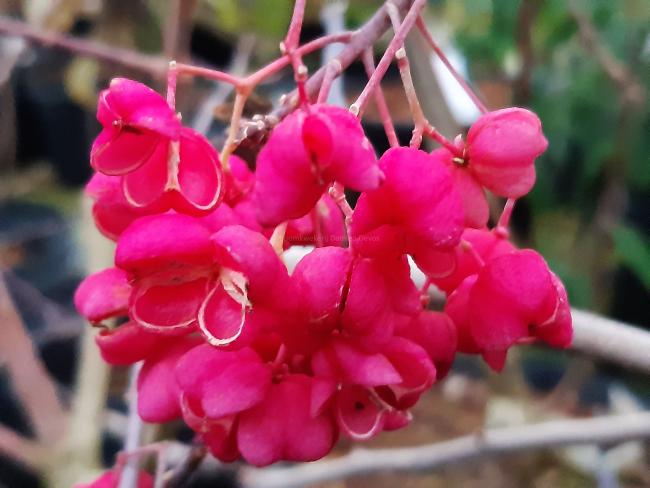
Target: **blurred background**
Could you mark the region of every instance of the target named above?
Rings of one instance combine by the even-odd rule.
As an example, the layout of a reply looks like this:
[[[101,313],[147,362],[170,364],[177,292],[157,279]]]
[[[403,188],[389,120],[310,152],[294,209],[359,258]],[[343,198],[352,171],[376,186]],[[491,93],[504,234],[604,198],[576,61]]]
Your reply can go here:
[[[10,300],[0,301],[0,424],[0,487],[66,486],[67,481],[99,467],[96,452],[101,451],[101,462],[111,465],[121,445],[125,426],[127,370],[103,367],[88,327],[72,308],[73,290],[86,273],[111,264],[111,245],[94,229],[83,187],[91,174],[88,159],[90,145],[100,129],[95,117],[97,93],[115,76],[133,77],[162,91],[166,64],[171,58],[240,73],[251,71],[276,58],[294,6],[289,0],[0,0],[0,268]],[[489,108],[522,105],[538,112],[550,145],[538,162],[538,182],[533,192],[518,203],[514,215],[514,238],[519,245],[538,249],[567,286],[572,305],[650,329],[650,18],[649,0],[596,0],[568,2],[561,0],[430,0],[425,18],[434,36],[460,71],[467,76]],[[410,428],[380,436],[370,446],[404,446],[431,442],[477,431],[483,426],[510,425],[551,418],[650,409],[650,383],[643,376],[569,353],[528,346],[512,354],[504,373],[496,377],[472,359],[460,357],[449,377],[417,405]],[[330,486],[421,487],[650,487],[650,448],[642,443],[628,443],[608,449],[588,447],[517,456],[448,469],[430,475],[365,477]],[[406,42],[416,86],[429,119],[449,138],[466,130],[479,113],[415,32]],[[219,148],[230,115],[232,96],[228,88],[205,80],[182,81],[176,102],[185,122],[207,134]],[[363,24],[383,2],[366,0],[309,0],[302,41]],[[268,113],[293,86],[293,73],[286,71],[263,84],[246,106],[246,116]],[[402,142],[410,139],[410,115],[397,70],[392,66],[382,86]],[[355,62],[332,90],[331,103],[352,103],[367,81],[362,63]],[[236,486],[236,467],[214,467],[199,476],[192,486]],[[363,123],[379,154],[388,146],[377,113],[371,107]],[[177,425],[147,430],[150,439],[169,436],[188,441],[188,433]],[[341,47],[306,57],[311,73]],[[252,162],[264,135],[237,150],[241,156]],[[374,47],[377,62],[390,37],[385,35]],[[343,441],[337,451],[344,452],[351,447]],[[493,201],[495,216],[503,203]],[[66,42],[63,35],[84,41]]]

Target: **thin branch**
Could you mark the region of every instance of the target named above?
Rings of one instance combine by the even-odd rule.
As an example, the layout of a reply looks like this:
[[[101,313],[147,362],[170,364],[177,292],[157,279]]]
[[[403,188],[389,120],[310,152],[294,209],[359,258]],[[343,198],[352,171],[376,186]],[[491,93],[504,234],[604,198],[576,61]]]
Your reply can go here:
[[[347,47],[342,50],[338,57],[344,71],[354,61],[360,57],[363,52],[374,44],[386,31],[390,25],[386,10],[385,4],[354,34]],[[306,82],[306,87],[307,93],[311,96],[317,92],[322,83],[322,79],[325,74],[326,67],[322,67]],[[413,0],[394,0],[393,3],[401,12],[406,10],[411,4]],[[281,118],[288,113],[295,107],[288,107],[284,108],[274,115]]]
[[[329,191],[329,195],[339,207],[345,218],[348,225],[352,218],[353,214],[353,210],[346,198],[343,185],[340,183],[336,182],[331,185]]]
[[[229,156],[233,153],[239,143],[238,135],[239,135],[241,125],[241,121],[246,101],[251,92],[251,88],[243,89],[237,88],[227,137],[222,150],[221,157],[222,165],[225,171],[229,171],[230,167],[228,161]]]
[[[158,76],[164,75],[169,61],[162,57],[143,54],[132,50],[116,47],[93,41],[62,35],[56,32],[43,30],[32,26],[27,23],[0,16],[0,34],[20,37],[29,41],[36,42],[48,46],[69,50],[80,56],[85,56],[121,65],[134,70]]]
[[[436,128],[427,119],[422,109],[412,78],[409,60],[404,45],[396,53],[397,62],[405,92],[414,121],[414,128],[410,144],[411,147],[419,148],[421,144],[423,134],[433,139],[458,157],[462,157],[462,151],[453,142],[448,139]],[[394,26],[399,20],[398,13],[393,9],[389,9],[389,12],[393,12],[391,18]]]
[[[305,84],[307,77],[307,67],[303,64],[301,56],[297,51],[299,45],[306,4],[306,0],[296,0],[294,4],[294,9],[293,13],[285,40],[280,46],[282,53],[289,56],[294,72],[294,76],[298,91],[301,104],[306,105],[309,103],[308,96],[305,88]]]
[[[342,70],[347,69],[351,63],[360,57],[364,51],[373,46],[376,41],[386,32],[390,25],[384,4],[362,27],[351,35],[346,46],[337,56],[341,64]],[[271,122],[280,120],[296,108],[298,98],[295,91],[283,97],[289,102],[281,105],[269,114],[264,123],[259,124],[257,128],[246,127],[246,132],[241,135],[241,139],[255,139],[259,133],[267,131]],[[308,79],[305,85],[307,93],[310,98],[317,94],[322,84],[327,69],[324,65]],[[393,2],[402,13],[411,5],[411,0],[393,0]]]
[[[45,45],[67,50],[81,56],[86,56],[122,65],[129,68],[158,76],[164,76],[167,72],[170,60],[163,56],[150,56],[130,50],[69,36],[65,36],[55,32],[43,31],[35,28],[27,23],[0,16],[0,34],[15,36]],[[179,74],[198,76],[225,82],[240,87],[254,87],[270,75],[275,73],[291,63],[290,56],[286,55],[279,58],[246,78],[242,78],[208,68],[180,63],[176,65]],[[321,37],[298,47],[295,51],[297,55],[303,56],[330,44],[338,42],[346,42],[352,38],[352,32],[345,32]],[[354,60],[354,56],[348,56],[345,68]],[[317,88],[310,88],[307,93],[314,94]],[[372,42],[377,39],[373,37]]]
[[[328,192],[330,197],[332,198],[344,216],[344,222],[347,236],[348,236],[350,251],[355,246],[351,237],[350,226],[352,222],[353,210],[348,201],[345,194],[345,188],[340,182],[334,182],[330,187]]]
[[[463,155],[463,150],[447,138],[437,129],[434,126],[427,122],[427,123],[423,129],[423,134],[429,137],[450,151],[453,155],[462,159]]]
[[[585,354],[592,358],[599,358],[619,365],[650,374],[650,333],[646,330],[586,311],[574,309],[572,311],[574,335],[571,349]]]
[[[436,54],[463,89],[481,112],[484,113],[489,112],[479,97],[461,75],[455,69],[445,54],[435,41],[432,36],[422,18],[418,17],[416,25],[422,35],[431,48]]]
[[[425,0],[414,0],[407,14],[394,35],[370,79],[355,102],[350,106],[350,111],[359,116],[363,113],[370,96],[375,90],[385,74],[396,53],[403,45],[406,37],[414,25],[420,14],[425,4]],[[389,6],[385,4],[386,12],[389,12]],[[398,10],[398,6],[391,2],[395,9]]]
[[[251,469],[243,471],[243,485],[247,488],[298,488],[360,475],[394,472],[426,472],[445,466],[490,458],[513,453],[519,453],[571,445],[606,444],[650,438],[650,412],[585,419],[559,420],[537,424],[488,430],[480,434],[464,436],[451,440],[415,447],[368,450],[357,449],[342,457],[298,466],[255,470]]]
[[[333,83],[341,73],[342,69],[340,61],[336,58],[332,58],[326,65],[326,70],[325,74],[323,78],[323,82],[317,98],[316,103],[327,103],[332,85]]]
[[[441,89],[439,81],[434,69],[434,58],[427,43],[422,36],[412,32],[406,39],[405,47],[411,59],[423,60],[421,62],[413,63],[410,67],[413,80],[421,106],[428,120],[435,122],[435,127],[439,133],[451,136],[461,133],[461,129],[451,112],[446,99]],[[429,136],[433,139],[433,135]]]
[[[409,60],[403,43],[402,46],[396,51],[395,55],[405,93],[414,122],[414,128],[410,143],[410,147],[420,148],[423,134],[433,139],[440,144],[448,149],[456,156],[461,156],[459,149],[430,123],[423,112],[412,78]],[[387,8],[393,27],[396,32],[400,24],[399,12],[391,2],[387,2]]]
[[[237,87],[241,82],[240,78],[229,73],[211,68],[181,63],[175,63],[175,69],[179,75],[188,75],[224,82]]]
[[[351,32],[343,32],[334,34],[322,36],[296,48],[296,53],[303,56],[332,44],[339,43],[348,43],[356,35]],[[271,75],[276,73],[283,68],[291,64],[291,60],[288,55],[284,55],[253,73],[243,80],[242,83],[251,86],[256,86]],[[312,91],[306,90],[310,97],[315,94],[319,87],[315,87]],[[295,94],[295,92],[286,97],[291,99]],[[325,70],[325,66],[318,71]]]
[[[409,60],[403,43],[395,53],[397,63],[405,93],[414,122],[414,128],[410,144],[411,147],[419,148],[422,141],[422,136],[424,128],[429,124],[422,110],[412,79]],[[401,23],[399,13],[395,6],[389,1],[387,4],[387,10],[394,29],[396,33]]]
[[[380,84],[375,91],[374,96],[375,101],[386,136],[389,143],[390,147],[395,147],[399,146],[399,142],[384,94]],[[362,61],[369,80],[375,69],[372,47],[362,53]]]
[[[306,4],[306,0],[296,0],[291,20],[284,43],[287,50],[288,51],[295,49],[298,45],[303,22]]]

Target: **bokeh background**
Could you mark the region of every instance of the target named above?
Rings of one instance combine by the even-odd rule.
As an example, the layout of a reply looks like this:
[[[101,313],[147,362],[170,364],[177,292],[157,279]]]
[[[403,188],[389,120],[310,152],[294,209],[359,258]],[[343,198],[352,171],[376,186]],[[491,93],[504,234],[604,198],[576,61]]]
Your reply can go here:
[[[0,453],[0,487],[65,486],[66,481],[98,467],[97,449],[108,466],[121,446],[125,424],[127,371],[103,366],[92,342],[93,331],[76,315],[71,302],[75,287],[87,272],[110,264],[111,247],[94,229],[82,185],[91,177],[87,153],[100,127],[94,117],[97,93],[115,76],[131,77],[163,90],[165,61],[173,58],[240,72],[251,71],[276,57],[293,9],[289,0],[0,0],[0,266],[11,301],[2,302],[0,333],[0,424],[37,445],[37,452]],[[520,245],[539,249],[566,284],[572,305],[650,329],[650,2],[646,0],[430,0],[425,18],[434,35],[460,71],[466,74],[490,109],[514,105],[529,107],[538,112],[550,145],[538,162],[538,182],[533,192],[518,203],[514,213],[514,238]],[[476,431],[484,425],[509,425],[558,417],[587,416],[605,412],[632,412],[650,407],[650,384],[647,377],[570,353],[529,346],[513,354],[502,376],[490,374],[478,362],[460,357],[449,378],[414,408],[415,421],[407,430],[381,435],[371,446],[402,446],[420,444]],[[439,487],[650,487],[650,448],[639,442],[620,446],[576,449],[521,455],[444,470],[430,475],[369,477],[330,485],[339,487]],[[416,86],[429,119],[449,138],[465,130],[479,113],[415,33],[407,42]],[[231,109],[232,95],[226,88],[201,79],[180,84],[177,105],[187,123],[207,133],[219,148]],[[303,42],[338,28],[356,29],[382,4],[378,1],[309,0]],[[17,24],[5,20],[21,20],[20,31],[37,35],[50,32],[135,51],[151,63],[128,66],[14,36]],[[269,112],[294,85],[288,70],[264,83],[246,106],[246,115]],[[409,141],[410,116],[397,71],[393,66],[382,84],[401,139]],[[362,64],[354,62],[334,89],[332,103],[351,103],[367,81]],[[192,486],[236,486],[236,467],[211,467]],[[378,153],[387,147],[377,114],[371,107],[363,123]],[[148,430],[150,440],[166,435],[188,440],[187,432],[173,426]],[[50,426],[46,444],[35,438],[38,422]],[[324,61],[319,52],[305,60],[312,73]],[[260,145],[248,144],[238,153],[251,161]],[[390,37],[384,37],[374,46],[377,60]],[[344,452],[351,447],[343,441],[337,451]],[[495,216],[502,202],[492,201]]]

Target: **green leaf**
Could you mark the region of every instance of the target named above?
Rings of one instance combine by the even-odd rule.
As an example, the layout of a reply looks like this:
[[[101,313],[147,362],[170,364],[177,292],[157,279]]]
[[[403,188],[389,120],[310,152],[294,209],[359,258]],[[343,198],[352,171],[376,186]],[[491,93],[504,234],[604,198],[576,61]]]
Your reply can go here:
[[[646,289],[650,291],[650,244],[644,236],[637,230],[631,226],[621,225],[613,232],[614,247],[616,256],[622,264],[630,269],[640,280]]]

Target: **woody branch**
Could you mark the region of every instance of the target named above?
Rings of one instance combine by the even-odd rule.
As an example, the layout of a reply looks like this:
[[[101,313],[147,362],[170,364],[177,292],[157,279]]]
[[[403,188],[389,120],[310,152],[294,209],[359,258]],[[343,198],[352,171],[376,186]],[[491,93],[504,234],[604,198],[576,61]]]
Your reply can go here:
[[[393,472],[425,472],[456,464],[487,459],[509,454],[526,452],[564,446],[592,444],[609,444],[636,439],[650,439],[650,412],[633,414],[605,416],[591,419],[559,420],[537,424],[487,430],[481,433],[421,446],[405,448],[377,449],[355,449],[343,457],[292,467],[274,468],[262,470],[248,469],[242,473],[243,485],[247,488],[298,488],[360,475]]]

